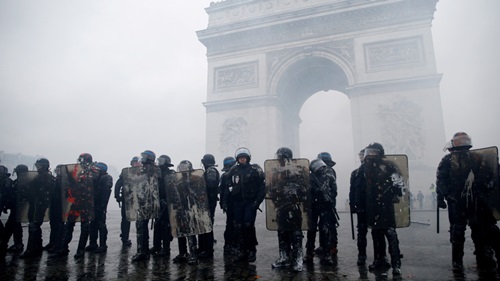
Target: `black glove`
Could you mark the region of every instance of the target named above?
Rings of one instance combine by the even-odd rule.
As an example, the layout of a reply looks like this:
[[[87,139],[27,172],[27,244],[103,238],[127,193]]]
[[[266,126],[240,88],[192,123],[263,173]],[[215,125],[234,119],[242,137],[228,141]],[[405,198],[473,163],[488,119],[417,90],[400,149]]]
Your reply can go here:
[[[446,209],[447,207],[447,205],[445,201],[443,200],[438,200],[437,204],[438,206],[438,208]]]
[[[259,209],[260,204],[256,201],[255,202],[254,201],[252,205],[253,209],[257,210],[258,209]]]

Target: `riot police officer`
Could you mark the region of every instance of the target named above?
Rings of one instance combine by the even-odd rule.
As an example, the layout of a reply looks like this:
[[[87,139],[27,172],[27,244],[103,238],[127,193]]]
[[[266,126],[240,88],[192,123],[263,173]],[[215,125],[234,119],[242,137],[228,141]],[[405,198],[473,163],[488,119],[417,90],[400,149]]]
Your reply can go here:
[[[33,179],[33,184],[29,186],[26,194],[27,198],[26,198],[29,203],[28,216],[29,223],[28,228],[28,243],[25,251],[19,258],[26,258],[40,256],[43,250],[42,241],[42,233],[41,226],[43,223],[45,214],[50,205],[50,195],[55,187],[55,179],[49,169],[50,165],[49,161],[45,158],[41,158],[36,161],[35,165],[37,172],[37,176]]]
[[[114,195],[116,201],[121,209],[121,222],[120,227],[121,231],[120,236],[123,246],[128,247],[132,245],[130,238],[129,240],[130,226],[130,221],[127,220],[126,215],[126,209],[122,206],[123,200],[122,192],[123,184],[123,176],[120,174],[119,178],[115,184]],[[130,167],[137,167],[143,165],[139,161],[139,157],[135,156],[130,161]]]
[[[7,201],[6,200],[6,196],[12,189],[12,181],[10,178],[10,173],[8,173],[8,168],[2,165],[0,165],[0,213],[3,212],[3,211],[6,206]],[[0,220],[0,242],[2,245],[1,251],[3,255],[4,254],[7,247],[8,238],[4,243],[2,239],[5,239],[4,230],[4,226],[2,222]]]
[[[316,232],[319,227],[320,239],[319,243],[322,250],[323,248],[323,254],[320,261],[324,265],[333,265],[334,261],[333,257],[337,254],[337,228],[338,222],[336,212],[337,185],[335,176],[331,172],[326,164],[320,157],[310,162],[310,191],[312,199],[311,208],[311,212],[309,218],[309,229],[307,233],[306,256],[304,261],[312,263],[314,255],[314,248]]]
[[[55,176],[55,184],[54,189],[51,193],[50,204],[50,218],[49,216],[50,224],[50,233],[49,244],[45,245],[43,249],[51,252],[55,249],[58,242],[62,239],[62,235],[64,224],[62,217],[62,208],[61,193],[62,188],[61,165],[57,165],[54,170]]]
[[[20,222],[17,222],[17,179],[13,181],[9,178],[10,174],[5,166],[0,165],[0,186],[3,190],[3,211],[11,210],[6,223],[0,244],[0,254],[4,255],[7,251],[14,252],[22,252],[24,248],[23,239],[23,230]],[[23,164],[18,164],[14,170],[14,174],[19,178],[19,175],[28,172],[28,167]],[[11,247],[7,248],[11,236],[13,236],[14,243]]]
[[[106,219],[107,207],[113,185],[113,177],[107,173],[108,168],[107,164],[98,161],[94,166],[98,173],[94,193],[94,219],[90,224],[89,246],[85,250],[97,253],[107,252],[107,236],[108,232],[106,224]],[[97,240],[99,237],[99,246]]]
[[[376,142],[368,145],[365,149],[365,158],[363,163],[359,169],[360,183],[363,185],[355,188],[360,193],[365,190],[366,205],[365,208],[368,225],[372,230],[372,236],[374,248],[374,254],[375,258],[373,264],[368,267],[372,270],[377,269],[383,269],[389,266],[393,269],[392,271],[393,275],[397,276],[401,275],[401,258],[399,246],[399,241],[397,236],[394,205],[402,195],[403,181],[398,167],[393,163],[384,159],[385,152],[382,145]],[[384,239],[387,239],[389,246],[389,251],[391,258],[390,266],[385,259],[385,243]],[[358,198],[356,202],[362,202]]]
[[[228,172],[232,166],[236,164],[236,159],[231,156],[224,158],[223,163],[222,173],[220,177],[220,183],[219,187],[220,193],[220,207],[226,215],[226,223],[224,233],[224,254],[226,255],[235,253],[237,250],[237,242],[235,238],[236,233],[235,230],[234,211],[233,200],[231,196],[232,187],[231,186],[231,179]]]
[[[138,217],[136,222],[137,244],[137,253],[132,258],[133,262],[149,259],[149,233],[148,226],[149,220],[145,214],[144,216]],[[141,161],[143,169],[148,176],[148,180],[154,178],[159,182],[161,179],[161,170],[155,165],[156,155],[152,150],[146,150],[141,153]],[[157,183],[156,186],[149,187],[157,190],[151,190],[150,194],[144,195],[144,205],[140,206],[140,208],[144,208],[146,213],[152,215],[151,219],[158,215],[159,206],[156,204],[159,203],[159,187]],[[156,199],[155,196],[158,196]]]
[[[178,245],[179,253],[173,260],[174,263],[184,263],[186,262],[190,265],[194,265],[198,264],[198,254],[197,243],[198,243],[196,235],[188,235],[187,237],[185,236],[178,237]],[[182,160],[177,167],[177,172],[183,173],[183,177],[188,177],[189,172],[193,170],[193,166],[190,160]],[[184,208],[179,208],[181,209],[177,209],[177,220],[186,219],[188,210]],[[189,205],[188,200],[189,202],[189,195],[174,199],[175,200],[180,200],[185,202],[177,202],[175,203],[184,206],[184,207]],[[189,254],[188,251],[188,245],[189,247]]]
[[[69,244],[73,237],[74,227],[78,218],[80,218],[80,226],[81,230],[77,250],[74,256],[75,259],[83,258],[85,254],[85,248],[89,237],[90,229],[90,222],[93,218],[94,208],[93,196],[95,185],[95,180],[97,176],[93,166],[94,166],[92,155],[88,153],[83,153],[78,156],[77,162],[80,170],[76,176],[76,186],[74,186],[76,194],[66,194],[66,196],[75,196],[70,199],[74,201],[68,213],[67,220],[64,224],[62,238],[58,244],[56,249],[49,257],[58,257],[67,256],[69,252]],[[63,191],[68,192],[69,190]]]
[[[235,261],[245,261],[254,262],[256,259],[256,245],[258,245],[256,234],[255,225],[256,213],[265,196],[264,173],[259,165],[250,163],[251,157],[250,151],[244,147],[240,147],[235,153],[237,164],[232,167],[228,173],[231,179],[232,189],[231,196],[234,200],[234,210],[239,249],[240,253]]]
[[[497,258],[497,262],[500,262],[500,231],[496,225],[496,221],[488,207],[485,201],[493,187],[494,173],[485,170],[485,164],[479,154],[474,154],[469,150],[472,146],[471,138],[464,132],[458,132],[453,135],[452,140],[448,143],[446,148],[450,153],[444,156],[438,166],[436,183],[438,208],[448,208],[448,216],[450,224],[450,241],[452,245],[452,267],[454,271],[459,272],[463,271],[463,260],[466,224],[470,224],[471,232],[471,237],[474,243],[476,259],[480,270],[491,271],[495,269],[496,264],[491,251],[493,249]]]
[[[273,268],[285,267],[291,265],[294,271],[299,272],[303,270],[303,262],[302,239],[303,241],[302,227],[303,215],[301,206],[307,199],[308,185],[306,173],[290,173],[286,168],[272,174],[278,178],[271,187],[268,182],[268,188],[276,210],[276,219],[278,227],[279,257],[272,265]],[[282,147],[277,150],[276,155],[280,168],[285,167],[292,161],[293,153],[291,149],[287,147]],[[268,172],[266,167],[266,173]]]
[[[220,175],[218,170],[216,168],[215,159],[212,154],[205,154],[201,160],[204,170],[204,175],[205,185],[207,189],[208,201],[211,223],[213,227],[215,211],[217,204],[219,192]],[[198,243],[199,253],[198,258],[203,259],[209,259],[213,258],[214,232],[213,234],[213,228],[210,232],[199,235],[198,239]]]
[[[165,178],[169,175],[171,175],[175,173],[174,169],[169,168],[174,166],[171,162],[170,157],[166,155],[162,155],[158,157],[158,165],[161,171],[161,179],[159,185],[160,209],[161,209],[159,217],[155,219],[154,225],[153,240],[153,246],[150,250],[153,255],[158,256],[163,256],[170,255],[170,244],[173,238],[171,232],[171,228],[169,220],[169,214],[167,202],[167,195],[165,183]]]

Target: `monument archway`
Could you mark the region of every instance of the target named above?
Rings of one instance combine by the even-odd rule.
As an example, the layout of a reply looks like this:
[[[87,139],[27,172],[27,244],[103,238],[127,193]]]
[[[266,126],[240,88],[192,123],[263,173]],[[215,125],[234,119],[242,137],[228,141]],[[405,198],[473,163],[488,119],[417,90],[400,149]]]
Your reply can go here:
[[[259,163],[274,156],[276,149],[281,146],[288,146],[298,152],[299,146],[299,112],[302,105],[310,96],[322,90],[335,90],[345,94],[350,98],[354,148],[359,149],[374,141],[382,143],[388,153],[408,154],[413,178],[423,178],[421,185],[429,186],[434,180],[435,168],[441,157],[441,150],[445,141],[439,86],[442,75],[436,72],[431,26],[437,0],[394,0],[390,1],[340,0],[226,0],[211,4],[206,10],[209,16],[209,23],[206,29],[197,32],[198,38],[207,48],[208,72],[207,100],[204,104],[207,113],[206,151],[215,155],[219,159],[232,155],[239,146],[247,146],[252,152],[254,162]]]

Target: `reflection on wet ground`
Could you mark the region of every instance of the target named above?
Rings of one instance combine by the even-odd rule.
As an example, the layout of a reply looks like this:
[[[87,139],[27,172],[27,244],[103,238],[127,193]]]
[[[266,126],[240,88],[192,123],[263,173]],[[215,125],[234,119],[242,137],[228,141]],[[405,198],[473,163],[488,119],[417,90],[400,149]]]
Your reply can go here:
[[[221,213],[217,213],[215,227],[216,242],[214,260],[202,261],[197,265],[176,264],[171,261],[178,253],[176,240],[171,242],[171,257],[152,257],[146,261],[132,263],[131,258],[136,252],[134,223],[131,231],[132,247],[122,247],[119,237],[120,231],[120,211],[110,211],[108,215],[108,252],[103,254],[94,254],[86,253],[85,259],[77,260],[73,259],[79,235],[79,227],[75,228],[74,238],[70,245],[69,257],[53,259],[46,252],[39,258],[21,260],[18,255],[8,254],[0,263],[0,280],[174,280],[346,280],[495,280],[498,276],[492,275],[481,276],[478,272],[473,254],[473,246],[468,231],[464,261],[464,274],[454,275],[451,269],[451,249],[448,236],[448,228],[446,211],[441,213],[440,233],[436,234],[436,211],[421,211],[412,213],[412,225],[408,228],[398,230],[401,250],[404,256],[402,260],[402,276],[394,278],[391,272],[369,272],[366,266],[357,267],[356,263],[357,255],[356,241],[352,240],[349,213],[340,213],[339,242],[339,251],[336,266],[322,266],[317,258],[313,265],[305,266],[303,272],[295,273],[287,269],[272,269],[271,264],[278,256],[277,233],[266,229],[264,213],[258,213],[257,226],[259,243],[256,263],[234,263],[231,258],[223,256],[223,235],[225,216]],[[49,223],[42,225],[44,237],[48,237]],[[371,243],[369,242],[368,253],[368,262],[373,261]],[[27,240],[27,229],[24,227],[24,239]]]

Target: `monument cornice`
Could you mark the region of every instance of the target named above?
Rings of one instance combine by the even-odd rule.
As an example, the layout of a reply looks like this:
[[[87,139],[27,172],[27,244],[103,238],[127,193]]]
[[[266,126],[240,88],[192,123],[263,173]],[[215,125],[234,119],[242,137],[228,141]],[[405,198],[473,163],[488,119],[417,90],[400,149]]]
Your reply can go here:
[[[221,101],[204,102],[203,104],[205,107],[207,112],[213,112],[231,110],[243,108],[256,107],[266,107],[273,106],[282,108],[284,105],[282,101],[276,96],[259,96],[255,97],[250,97],[233,99]]]
[[[282,13],[263,16],[257,19],[252,19],[211,27],[197,32],[198,38],[207,48],[208,56],[228,53],[281,44],[327,36],[331,36],[353,32],[370,30],[378,28],[418,21],[431,22],[433,17],[437,0],[402,0],[398,1],[367,2],[362,5],[356,1],[357,8],[353,9],[344,2],[333,1],[333,3],[315,6],[297,11],[286,11]],[[334,7],[341,4],[347,7],[344,8]],[[313,17],[309,15],[317,15]]]
[[[351,98],[352,97],[382,93],[393,92],[405,91],[410,90],[430,88],[435,88],[439,87],[442,78],[442,74],[436,74],[425,76],[413,77],[405,79],[394,79],[381,81],[362,83],[356,84],[351,86],[345,90],[346,94]]]

